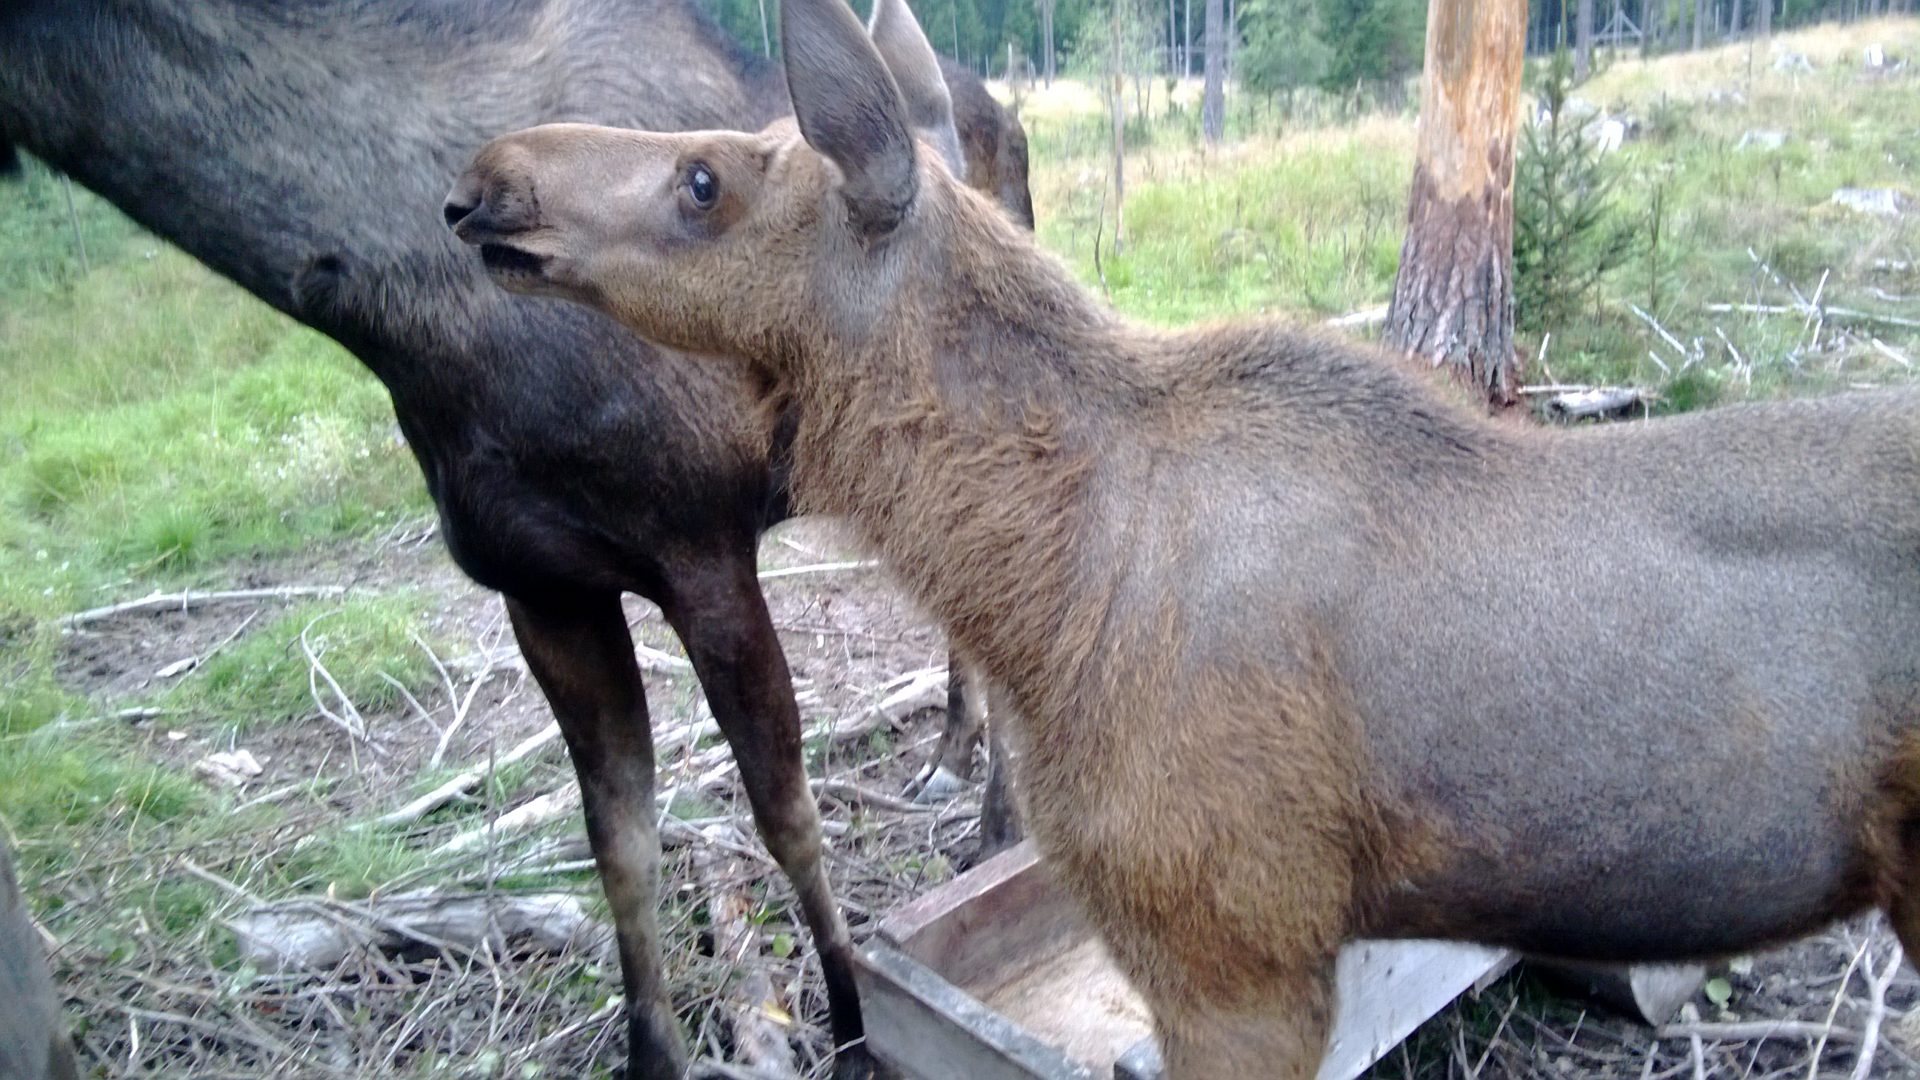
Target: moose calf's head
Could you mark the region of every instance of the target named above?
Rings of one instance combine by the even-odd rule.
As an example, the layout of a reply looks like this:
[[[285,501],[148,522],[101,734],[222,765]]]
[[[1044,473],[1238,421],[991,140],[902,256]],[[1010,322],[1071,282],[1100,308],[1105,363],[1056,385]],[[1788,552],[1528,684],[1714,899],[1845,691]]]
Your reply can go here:
[[[928,208],[954,187],[940,169],[959,170],[959,147],[947,91],[930,45],[902,0],[878,0],[870,39],[843,0],[787,0],[781,32],[794,117],[756,132],[645,133],[575,124],[546,125],[503,136],[485,146],[448,195],[444,217],[462,240],[478,246],[491,276],[509,290],[568,298],[603,309],[653,341],[688,352],[743,357],[772,366],[806,350],[800,337],[846,340],[872,335],[914,266],[939,249],[930,239],[940,216]]]

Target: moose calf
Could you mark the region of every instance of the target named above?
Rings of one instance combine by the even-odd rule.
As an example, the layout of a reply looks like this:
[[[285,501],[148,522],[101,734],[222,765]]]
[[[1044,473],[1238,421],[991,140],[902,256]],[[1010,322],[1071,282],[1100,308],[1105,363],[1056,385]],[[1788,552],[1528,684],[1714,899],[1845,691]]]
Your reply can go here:
[[[1362,346],[1291,327],[1252,322],[1170,333],[1133,326],[1088,297],[1061,266],[935,160],[925,73],[888,69],[842,0],[787,0],[781,32],[795,118],[758,133],[650,134],[573,125],[539,127],[494,140],[455,186],[446,213],[506,288],[587,302],[663,346],[741,361],[799,404],[793,483],[804,508],[849,520],[1017,707],[1031,832],[1151,1008],[1172,1078],[1311,1077],[1325,1049],[1335,951],[1353,936],[1460,938],[1556,956],[1622,961],[1721,955],[1801,934],[1868,906],[1885,907],[1908,949],[1920,954],[1920,697],[1920,397],[1906,391],[1742,408],[1574,433],[1508,431],[1458,411]]]

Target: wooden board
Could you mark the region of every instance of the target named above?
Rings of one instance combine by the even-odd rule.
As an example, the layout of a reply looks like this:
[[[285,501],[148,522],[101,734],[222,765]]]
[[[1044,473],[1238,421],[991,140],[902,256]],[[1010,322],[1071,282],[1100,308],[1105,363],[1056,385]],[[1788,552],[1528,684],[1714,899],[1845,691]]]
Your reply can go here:
[[[870,1046],[878,1056],[917,1080],[1075,1080],[1113,1076],[1128,1080],[1156,1080],[1162,1074],[1145,1010],[1080,919],[1074,906],[1049,879],[1030,844],[1022,844],[904,907],[883,922],[860,967]],[[1338,958],[1335,1030],[1319,1080],[1350,1080],[1464,990],[1490,981],[1512,963],[1511,953],[1449,942],[1366,942],[1351,943]]]

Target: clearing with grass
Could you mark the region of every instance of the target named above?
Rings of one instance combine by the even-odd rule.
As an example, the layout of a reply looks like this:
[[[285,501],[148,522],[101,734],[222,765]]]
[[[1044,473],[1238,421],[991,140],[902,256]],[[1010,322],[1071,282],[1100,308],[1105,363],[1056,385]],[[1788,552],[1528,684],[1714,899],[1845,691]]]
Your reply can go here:
[[[273,312],[31,161],[0,207],[0,502],[0,821],[49,942],[85,1066],[99,1076],[601,1076],[618,1057],[617,976],[565,759],[494,597],[467,583],[443,554],[422,482],[380,385],[337,345]],[[1648,413],[1908,380],[1920,354],[1920,21],[1866,21],[1652,60],[1606,56],[1560,111],[1579,125],[1621,121],[1619,150],[1595,154],[1603,225],[1626,238],[1610,269],[1543,324],[1519,312],[1531,388],[1634,387]],[[1260,312],[1318,321],[1373,309],[1389,298],[1404,228],[1415,118],[1306,94],[1284,108],[1231,93],[1226,144],[1204,148],[1195,86],[1158,84],[1126,93],[1126,202],[1112,194],[1112,123],[1095,88],[1067,79],[1020,90],[1041,239],[1123,312],[1166,325]],[[843,547],[828,522],[784,525],[762,543],[763,566],[812,569],[765,582],[807,719],[811,775],[823,778],[833,880],[858,938],[879,914],[952,874],[974,847],[977,799],[924,808],[896,797],[935,747],[942,637]],[[1920,1072],[1920,979],[1889,967],[1890,938],[1863,924],[1730,966],[1694,1002],[1700,1040],[1591,1015],[1518,975],[1460,1003],[1374,1069],[1382,1077],[1807,1075],[1812,1057],[1849,1070],[1876,1000],[1885,1022],[1873,1076]],[[743,970],[765,978],[804,1075],[825,1075],[824,998],[782,879],[763,850],[684,656],[655,609],[632,603],[662,760],[665,954],[680,1018],[698,1053],[723,1057],[733,1042],[726,1005]],[[430,942],[303,965],[235,932],[261,912],[367,929],[393,897],[479,894],[575,898],[558,935]],[[1746,1040],[1722,1025],[1786,1019],[1827,1037]],[[154,594],[170,599],[127,612],[74,616]],[[1549,64],[1529,59],[1530,88]]]

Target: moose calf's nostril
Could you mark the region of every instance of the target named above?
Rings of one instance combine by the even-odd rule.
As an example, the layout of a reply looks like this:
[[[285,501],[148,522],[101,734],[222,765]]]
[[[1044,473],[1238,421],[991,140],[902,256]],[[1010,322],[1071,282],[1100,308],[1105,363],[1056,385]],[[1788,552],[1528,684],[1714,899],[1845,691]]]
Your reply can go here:
[[[448,199],[443,206],[443,216],[450,230],[456,228],[460,222],[477,208],[477,204],[466,204],[454,199]]]

